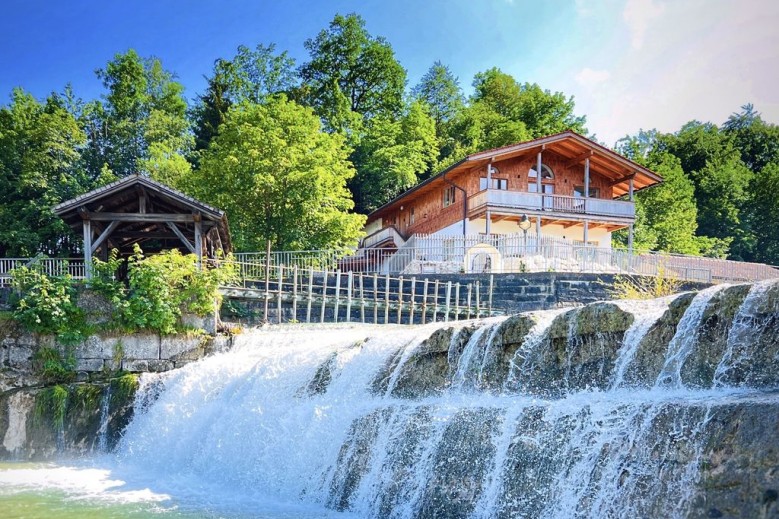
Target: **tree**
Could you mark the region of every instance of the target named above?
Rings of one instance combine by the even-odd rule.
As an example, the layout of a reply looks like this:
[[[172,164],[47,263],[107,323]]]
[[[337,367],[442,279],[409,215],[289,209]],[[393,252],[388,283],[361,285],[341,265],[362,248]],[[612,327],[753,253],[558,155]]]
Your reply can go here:
[[[366,123],[365,132],[351,159],[357,169],[357,174],[350,184],[355,200],[357,211],[363,213],[370,212],[417,183],[420,177],[431,170],[437,159],[438,149],[434,121],[428,113],[426,105],[418,101],[410,104],[406,112],[398,120],[385,116],[377,116]]]
[[[171,158],[173,154],[184,157],[193,145],[186,116],[186,102],[183,96],[183,86],[174,80],[174,75],[163,68],[160,60],[155,58],[143,59],[132,49],[123,54],[118,54],[107,64],[106,68],[96,71],[108,92],[105,97],[105,107],[95,108],[94,113],[104,113],[107,132],[105,156],[110,169],[119,176],[146,171],[170,171],[179,169],[182,161],[178,158]],[[167,164],[171,159],[174,165]]]
[[[735,149],[732,139],[714,124],[691,121],[683,126],[678,133],[659,136],[656,149],[671,153],[679,159],[681,167],[693,183],[698,211],[698,231],[700,235],[732,242],[732,254],[738,258],[747,258],[751,256],[750,250],[753,239],[743,224],[741,212],[747,203],[749,195],[748,187],[754,174],[741,162],[740,153]]]
[[[443,126],[455,117],[464,108],[465,99],[458,79],[447,66],[443,65],[440,61],[436,61],[425,74],[411,92],[414,97],[428,104],[436,126],[436,133],[439,137],[443,135]]]
[[[407,73],[396,59],[392,47],[384,38],[371,36],[365,28],[365,21],[357,13],[344,16],[337,14],[327,29],[321,31],[316,38],[307,40],[304,44],[310,55],[310,60],[298,70],[303,83],[299,96],[304,103],[312,107],[323,120],[327,130],[348,134],[357,130],[361,121],[377,116],[399,115],[404,106],[403,97]]]
[[[748,168],[755,173],[764,169],[767,164],[779,161],[779,126],[766,123],[762,118],[759,112],[755,111],[752,104],[742,105],[742,112],[732,114],[724,124],[722,128],[726,135],[732,137],[735,149],[739,150],[741,159]]]
[[[751,190],[753,194],[749,209],[749,223],[751,228],[760,231],[755,233],[754,260],[774,265],[779,263],[779,227],[777,223],[779,219],[779,163],[769,163],[755,177]]]
[[[266,45],[258,44],[254,50],[242,45],[238,47],[236,55],[231,60],[220,59],[216,60],[212,75],[206,78],[208,82],[207,91],[198,97],[199,101],[193,112],[195,139],[195,150],[206,149],[212,138],[217,134],[219,126],[223,123],[230,106],[244,102],[261,103],[274,94],[291,92],[295,89],[298,81],[294,60],[284,51],[277,54],[275,44]]]
[[[569,129],[582,133],[586,133],[585,125],[586,117],[574,115],[575,104],[572,97],[567,98],[564,94],[541,89],[537,84],[525,83],[520,85],[513,77],[497,68],[492,68],[484,72],[476,73],[473,83],[474,90],[473,101],[481,102],[498,114],[509,120],[523,122],[533,139]]]
[[[345,184],[354,174],[342,136],[322,133],[320,122],[311,109],[299,106],[282,95],[268,99],[264,104],[242,103],[230,109],[220,131],[202,155],[201,164],[190,180],[188,190],[203,200],[224,209],[229,218],[233,240],[238,250],[263,250],[268,239],[277,250],[317,249],[355,245],[365,221],[363,216],[350,213],[353,205]]]
[[[0,108],[0,256],[31,256],[39,252],[51,255],[68,254],[78,249],[78,242],[65,224],[51,212],[51,207],[86,191],[90,186],[85,184],[87,180],[80,167],[79,149],[85,144],[86,138],[74,116],[64,106],[64,100],[56,95],[51,95],[43,105],[21,89],[15,89],[9,106]]]

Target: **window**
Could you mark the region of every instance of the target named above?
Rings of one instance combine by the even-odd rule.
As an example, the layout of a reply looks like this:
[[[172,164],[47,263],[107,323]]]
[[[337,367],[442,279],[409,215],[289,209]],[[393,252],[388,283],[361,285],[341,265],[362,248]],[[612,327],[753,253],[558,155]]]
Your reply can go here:
[[[413,206],[410,210],[409,225],[413,225],[415,222],[415,212]]]
[[[579,198],[584,198],[584,186],[574,186],[574,197]],[[589,198],[600,198],[600,188],[589,187]]]
[[[447,207],[451,205],[455,202],[455,186],[450,186],[444,189],[443,198],[443,207]]]
[[[546,164],[542,164],[542,181],[547,181],[554,180],[554,175],[552,171]],[[537,179],[537,173],[535,167],[531,167],[528,174],[528,178]]]
[[[507,179],[491,178],[492,184],[491,189],[507,190]],[[487,177],[480,177],[480,191],[487,189]]]
[[[542,193],[550,195],[554,194],[554,184],[542,184]],[[537,183],[528,183],[528,193],[537,193]]]

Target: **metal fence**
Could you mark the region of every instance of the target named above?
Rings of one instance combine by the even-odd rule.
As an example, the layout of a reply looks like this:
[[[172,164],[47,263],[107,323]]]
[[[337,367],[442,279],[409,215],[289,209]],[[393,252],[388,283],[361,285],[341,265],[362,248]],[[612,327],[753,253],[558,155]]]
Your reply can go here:
[[[40,256],[32,258],[0,258],[0,287],[10,286],[11,282],[11,274],[14,269],[21,267],[29,267],[34,265],[50,276],[61,276],[67,274],[77,279],[83,279],[85,275],[84,261],[83,258],[51,258]]]
[[[257,264],[283,265],[367,273],[415,275],[423,274],[462,273],[581,272],[654,276],[663,275],[681,280],[711,283],[756,281],[779,277],[779,269],[769,265],[695,256],[613,248],[601,248],[579,242],[549,237],[537,238],[533,235],[513,234],[476,234],[463,236],[414,235],[399,248],[382,248],[360,249],[350,254],[336,251],[291,251],[266,253],[243,253],[235,255],[238,261]]]
[[[603,273],[654,276],[663,275],[681,280],[711,283],[757,281],[779,277],[779,269],[768,265],[694,256],[612,248],[601,248],[575,241],[518,234],[478,234],[461,236],[414,235],[398,248],[373,248],[353,250],[324,250],[257,252],[238,253],[234,255],[235,261],[242,265],[242,272],[249,277],[263,276],[266,262],[271,270],[281,265],[301,269],[313,268],[317,271],[334,271],[403,276],[450,273],[490,273],[567,272]],[[0,259],[0,286],[9,285],[11,269],[37,261],[50,274],[68,273],[75,278],[84,278],[84,259],[24,258]]]

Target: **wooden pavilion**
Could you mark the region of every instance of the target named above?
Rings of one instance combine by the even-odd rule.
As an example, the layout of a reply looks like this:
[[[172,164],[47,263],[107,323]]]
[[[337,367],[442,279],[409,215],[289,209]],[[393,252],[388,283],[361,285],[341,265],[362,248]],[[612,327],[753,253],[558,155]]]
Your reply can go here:
[[[195,254],[201,263],[203,257],[216,258],[220,253],[228,253],[232,250],[226,215],[219,209],[212,207],[152,179],[137,174],[125,177],[117,181],[61,203],[53,208],[53,212],[63,219],[74,230],[83,232],[84,242],[84,259],[88,278],[93,256],[107,258],[109,249],[117,249],[122,257],[131,254],[135,244],[139,244],[146,254],[176,248]]]

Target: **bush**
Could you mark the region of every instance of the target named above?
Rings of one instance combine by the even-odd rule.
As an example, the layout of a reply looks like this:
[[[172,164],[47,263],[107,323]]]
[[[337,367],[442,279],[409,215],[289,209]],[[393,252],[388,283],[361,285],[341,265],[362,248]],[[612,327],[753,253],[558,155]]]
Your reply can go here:
[[[20,294],[14,305],[13,318],[28,330],[37,333],[56,335],[59,341],[64,344],[74,344],[84,340],[87,332],[83,312],[75,305],[76,291],[72,278],[68,275],[58,276],[49,276],[38,266],[34,265],[30,267],[22,267],[12,270],[12,286]]]

